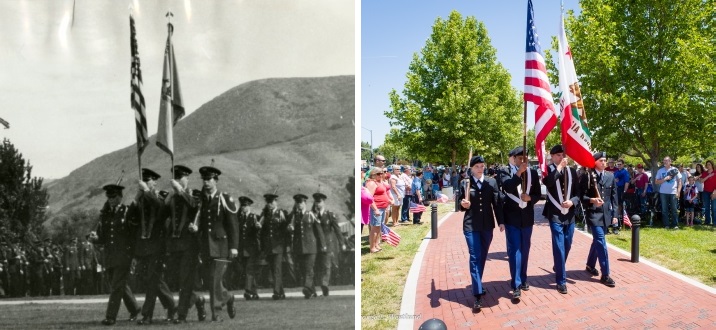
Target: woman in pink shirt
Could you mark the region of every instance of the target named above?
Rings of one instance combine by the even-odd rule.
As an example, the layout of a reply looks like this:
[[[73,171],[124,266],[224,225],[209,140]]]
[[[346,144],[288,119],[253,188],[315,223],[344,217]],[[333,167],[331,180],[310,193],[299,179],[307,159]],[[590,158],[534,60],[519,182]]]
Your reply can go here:
[[[385,217],[385,211],[392,203],[392,199],[383,182],[383,173],[382,169],[373,167],[370,172],[368,181],[366,179],[366,188],[373,198],[373,203],[369,205],[370,216],[369,223],[370,228],[369,235],[369,240],[370,252],[373,253],[379,252],[381,249],[379,245],[380,239],[381,225]]]
[[[701,198],[704,208],[704,225],[713,225],[716,221],[716,197],[715,193],[716,187],[716,174],[714,171],[714,163],[709,159],[705,164],[707,169],[701,174],[700,181],[704,184],[703,191],[701,194]]]

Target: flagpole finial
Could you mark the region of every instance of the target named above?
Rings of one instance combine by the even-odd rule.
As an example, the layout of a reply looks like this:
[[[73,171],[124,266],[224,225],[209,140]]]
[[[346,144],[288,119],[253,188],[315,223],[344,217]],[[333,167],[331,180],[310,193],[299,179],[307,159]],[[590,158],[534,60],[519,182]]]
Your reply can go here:
[[[167,17],[169,23],[171,23],[171,19],[174,15],[173,14],[171,11],[168,11],[165,16],[166,17]]]

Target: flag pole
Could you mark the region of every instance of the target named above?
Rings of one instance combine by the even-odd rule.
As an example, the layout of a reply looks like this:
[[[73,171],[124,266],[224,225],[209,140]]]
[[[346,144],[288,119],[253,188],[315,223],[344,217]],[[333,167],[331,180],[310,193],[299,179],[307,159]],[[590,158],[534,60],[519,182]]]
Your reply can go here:
[[[524,107],[523,116],[523,157],[524,157],[523,161],[528,162],[527,155],[526,143],[527,139],[527,101],[525,101],[523,96],[523,103]],[[522,191],[526,193],[525,191],[526,187],[526,173],[522,173],[521,178]]]

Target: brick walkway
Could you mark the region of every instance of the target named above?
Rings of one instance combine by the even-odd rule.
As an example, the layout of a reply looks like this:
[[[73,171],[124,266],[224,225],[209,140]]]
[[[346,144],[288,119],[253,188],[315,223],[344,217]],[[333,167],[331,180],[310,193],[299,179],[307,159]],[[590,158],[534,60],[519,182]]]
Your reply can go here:
[[[607,287],[584,271],[591,237],[575,231],[573,244],[567,263],[567,283],[569,294],[563,295],[557,292],[552,267],[551,238],[548,224],[541,215],[543,202],[536,207],[537,220],[533,233],[528,272],[529,291],[523,291],[521,303],[511,303],[510,275],[507,259],[505,235],[496,228],[486,264],[483,284],[487,291],[481,313],[473,314],[471,309],[473,302],[468,264],[469,256],[462,232],[463,213],[453,213],[439,228],[439,238],[429,242],[418,278],[414,315],[421,315],[414,323],[415,330],[427,319],[436,318],[443,320],[449,329],[538,328],[590,329],[641,328],[677,328],[681,329],[716,328],[716,295],[654,268],[644,263],[630,263],[631,258],[609,248],[611,275],[618,285],[614,288]]]

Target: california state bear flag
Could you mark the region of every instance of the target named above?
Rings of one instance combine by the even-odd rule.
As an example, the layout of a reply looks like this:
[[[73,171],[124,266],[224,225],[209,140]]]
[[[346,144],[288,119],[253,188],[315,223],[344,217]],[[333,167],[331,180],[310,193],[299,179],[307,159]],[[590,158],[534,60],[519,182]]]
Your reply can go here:
[[[572,57],[571,49],[568,44],[564,27],[564,20],[562,19],[560,27],[559,42],[559,89],[561,116],[561,138],[565,154],[571,158],[577,163],[582,166],[590,168],[594,168],[594,161],[591,151],[591,133],[587,126],[587,120],[581,93]]]

